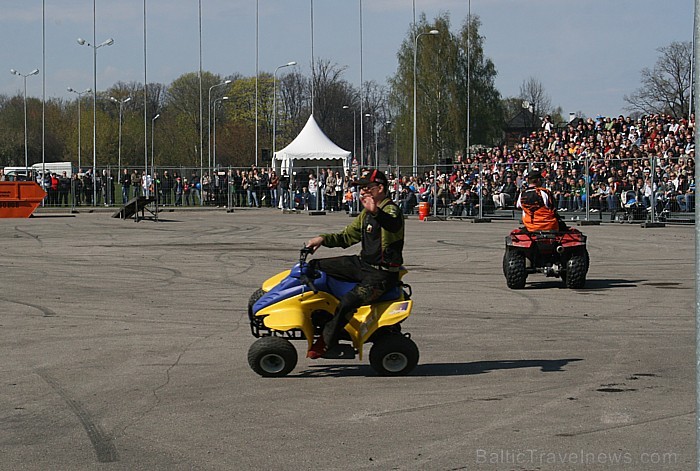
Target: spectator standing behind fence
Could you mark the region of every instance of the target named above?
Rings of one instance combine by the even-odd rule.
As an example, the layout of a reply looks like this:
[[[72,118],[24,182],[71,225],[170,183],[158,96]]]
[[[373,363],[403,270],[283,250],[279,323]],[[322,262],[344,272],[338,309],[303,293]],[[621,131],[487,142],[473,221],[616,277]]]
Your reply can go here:
[[[94,181],[90,170],[88,170],[82,177],[84,200],[88,206],[93,204],[93,185]]]
[[[144,171],[143,176],[142,174],[141,188],[142,186],[143,195],[146,196],[153,197],[152,192],[151,194],[152,183],[153,181],[151,175]]]
[[[138,197],[140,194],[141,189],[140,186],[141,177],[136,169],[134,169],[131,174],[130,177],[131,182],[130,185],[132,187],[133,191],[133,197]]]
[[[120,181],[122,188],[122,204],[126,204],[129,199],[131,184],[131,176],[129,173],[128,168],[124,168],[121,176]]]
[[[197,204],[201,204],[201,185],[200,180],[196,172],[192,172],[189,180],[191,196],[193,205]]]
[[[325,183],[326,208],[332,212],[335,211],[336,205],[336,183],[337,181],[333,172],[329,168],[328,170]]]
[[[278,189],[279,183],[279,178],[273,169],[270,174],[268,185],[270,191],[271,199],[270,203],[273,208],[278,207],[279,201]]]
[[[50,173],[50,200],[51,200],[50,204],[57,207],[59,200],[59,181],[58,176],[54,173]]]
[[[318,210],[317,199],[318,185],[318,181],[316,177],[312,171],[309,175],[308,186],[308,193],[309,191],[308,200],[308,209],[313,210]]]
[[[184,193],[184,183],[181,177],[178,174],[175,179],[174,186],[175,199],[174,206],[182,206],[182,197]]]
[[[234,194],[234,206],[244,206],[245,199],[244,178],[244,173],[238,168],[233,175],[233,188],[232,190]]]
[[[270,202],[269,175],[265,169],[261,169],[258,173],[258,189],[260,196],[259,200],[260,202],[260,206],[266,206]]]
[[[71,179],[71,189],[73,197],[73,201],[75,206],[81,206],[82,190],[82,181],[78,173],[74,173]]]
[[[317,195],[318,199],[318,206],[320,206],[320,209],[326,211],[325,183],[327,174],[325,170],[321,169],[318,178],[318,191]]]
[[[336,195],[335,200],[335,210],[339,212],[342,208],[344,199],[344,184],[343,177],[340,172],[335,171],[335,176],[336,181],[335,186],[335,191]]]
[[[161,179],[161,192],[163,196],[163,205],[172,205],[172,189],[174,184],[173,179],[168,170],[164,170],[163,175]]]
[[[71,181],[67,174],[65,170],[59,178],[59,189],[58,187],[59,195],[59,199],[58,204],[62,206],[69,206],[69,198],[68,198],[71,188]]]
[[[282,173],[279,177],[278,192],[278,199],[280,200],[278,204],[278,208],[283,210],[290,208],[290,196],[289,192],[290,186],[290,177],[288,174],[286,169],[282,169]]]

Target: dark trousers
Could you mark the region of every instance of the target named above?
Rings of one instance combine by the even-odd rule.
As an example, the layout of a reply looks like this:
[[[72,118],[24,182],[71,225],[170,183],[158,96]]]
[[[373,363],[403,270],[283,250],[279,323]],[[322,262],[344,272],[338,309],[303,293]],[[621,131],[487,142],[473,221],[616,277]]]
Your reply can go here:
[[[325,272],[329,275],[342,280],[357,282],[356,286],[341,298],[332,319],[325,324],[323,331],[323,339],[328,350],[337,345],[340,334],[358,307],[369,304],[380,297],[387,291],[395,287],[399,281],[398,272],[392,272],[378,269],[364,262],[356,255],[350,255],[321,259],[316,259],[311,261],[312,266]]]

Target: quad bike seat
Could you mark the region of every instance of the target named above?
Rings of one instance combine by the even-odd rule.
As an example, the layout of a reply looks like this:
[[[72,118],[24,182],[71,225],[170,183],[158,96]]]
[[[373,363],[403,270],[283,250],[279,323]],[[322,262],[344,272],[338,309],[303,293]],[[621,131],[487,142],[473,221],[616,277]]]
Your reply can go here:
[[[327,276],[326,280],[329,290],[335,297],[340,298],[356,286],[356,282],[345,281],[331,276]],[[402,296],[402,289],[401,284],[399,284],[382,295],[377,301],[386,301],[398,299]]]

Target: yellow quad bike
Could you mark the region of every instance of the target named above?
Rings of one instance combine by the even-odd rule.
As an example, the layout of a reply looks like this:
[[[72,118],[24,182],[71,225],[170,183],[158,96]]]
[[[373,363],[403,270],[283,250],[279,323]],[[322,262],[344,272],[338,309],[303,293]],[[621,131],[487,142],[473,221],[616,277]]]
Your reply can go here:
[[[287,375],[295,368],[298,360],[297,350],[291,341],[306,340],[307,350],[311,347],[316,336],[321,335],[323,327],[332,317],[340,298],[357,284],[341,280],[318,270],[314,271],[305,260],[313,252],[305,246],[300,252],[299,262],[290,270],[284,271],[266,280],[261,287],[253,293],[249,301],[248,310],[252,334],[257,339],[248,350],[248,362],[253,371],[264,377],[279,377]],[[414,369],[419,359],[419,351],[409,334],[401,332],[401,323],[410,315],[412,308],[411,287],[401,282],[398,286],[388,292],[373,303],[359,308],[346,326],[338,347],[326,353],[322,358],[345,359],[362,358],[364,343],[373,343],[369,355],[370,365],[382,376],[406,375]],[[400,279],[408,271],[402,268]]]

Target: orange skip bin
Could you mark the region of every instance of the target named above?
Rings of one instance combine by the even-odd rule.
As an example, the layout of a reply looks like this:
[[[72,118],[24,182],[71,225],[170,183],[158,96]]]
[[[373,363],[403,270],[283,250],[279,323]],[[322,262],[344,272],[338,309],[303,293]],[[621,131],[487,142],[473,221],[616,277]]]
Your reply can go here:
[[[10,182],[0,181],[0,218],[29,218],[46,196],[46,193],[37,183],[29,181],[20,181]]]

